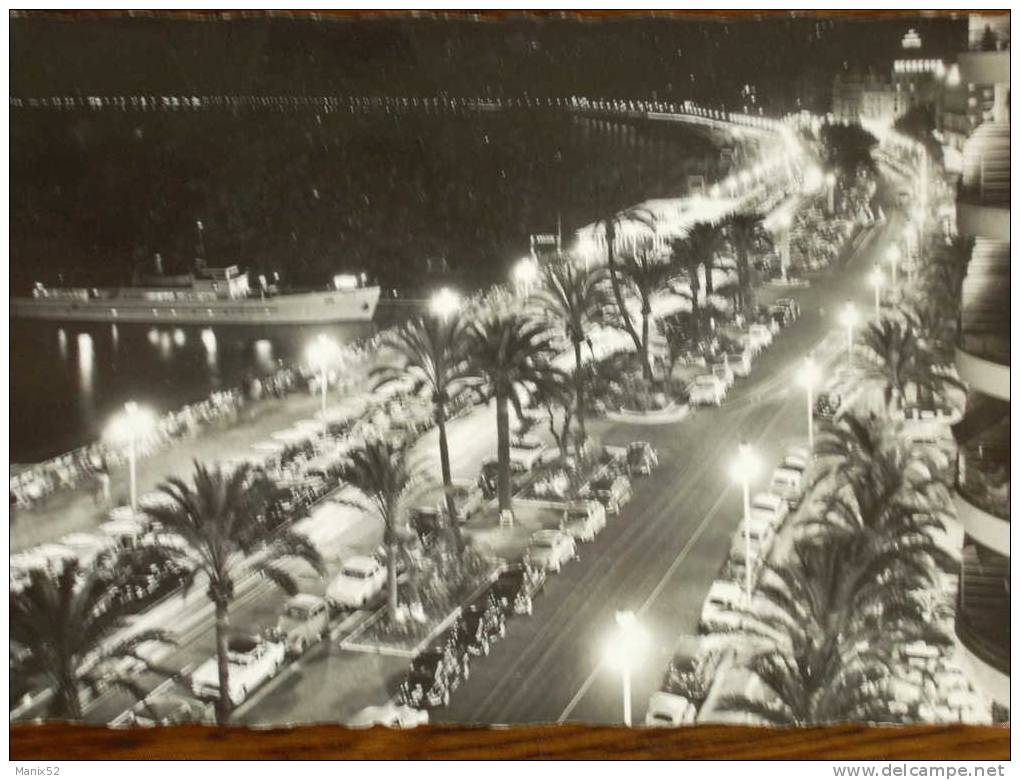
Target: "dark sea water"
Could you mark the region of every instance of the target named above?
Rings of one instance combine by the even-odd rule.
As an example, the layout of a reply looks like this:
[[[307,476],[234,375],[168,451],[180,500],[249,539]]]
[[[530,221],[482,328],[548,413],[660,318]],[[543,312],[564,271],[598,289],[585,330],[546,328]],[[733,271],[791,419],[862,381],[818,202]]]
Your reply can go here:
[[[278,269],[307,284],[341,270],[368,270],[374,280],[404,296],[424,295],[429,285],[452,283],[469,290],[504,280],[514,262],[527,252],[530,233],[554,233],[560,223],[566,240],[610,201],[616,209],[646,198],[683,194],[688,174],[719,175],[720,155],[711,142],[678,126],[636,125],[575,117],[500,114],[468,117],[190,118],[173,128],[158,117],[49,115],[12,123],[12,185],[12,283],[59,272],[75,281],[114,282],[155,248],[172,268],[184,266],[194,242],[194,217],[203,218],[209,264],[236,262],[255,272]],[[11,322],[11,461],[33,462],[95,439],[114,410],[130,398],[165,412],[298,358],[318,328],[180,328]],[[25,140],[33,126],[66,169],[30,167],[39,145]],[[230,155],[230,142],[237,151],[227,178],[217,156]],[[238,195],[225,205],[209,194],[228,187]],[[343,343],[362,334],[349,327],[332,334]],[[430,274],[428,259],[440,259],[445,272]],[[110,155],[120,139],[125,154]],[[136,226],[122,234],[109,225]],[[141,193],[138,181],[152,182]],[[259,135],[250,145],[240,139]],[[244,199],[255,188],[260,197]]]

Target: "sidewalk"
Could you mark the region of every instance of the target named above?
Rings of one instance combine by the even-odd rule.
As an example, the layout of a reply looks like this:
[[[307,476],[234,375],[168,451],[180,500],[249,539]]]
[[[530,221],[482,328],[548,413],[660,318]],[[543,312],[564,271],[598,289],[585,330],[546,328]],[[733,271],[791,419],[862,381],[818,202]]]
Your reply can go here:
[[[194,460],[208,463],[247,453],[253,445],[267,438],[274,432],[291,426],[298,420],[315,417],[321,406],[320,396],[298,393],[282,399],[269,399],[249,404],[242,409],[240,422],[230,429],[183,440],[171,447],[139,461],[137,472],[139,496],[153,490],[169,476],[186,478],[192,473]],[[89,487],[85,485],[59,493],[39,508],[15,510],[10,520],[10,554],[46,542],[52,542],[72,532],[91,531],[106,521],[111,508],[129,503],[129,478],[127,463],[117,466],[111,473],[111,503],[96,501]],[[333,393],[327,401],[334,404],[344,399]]]

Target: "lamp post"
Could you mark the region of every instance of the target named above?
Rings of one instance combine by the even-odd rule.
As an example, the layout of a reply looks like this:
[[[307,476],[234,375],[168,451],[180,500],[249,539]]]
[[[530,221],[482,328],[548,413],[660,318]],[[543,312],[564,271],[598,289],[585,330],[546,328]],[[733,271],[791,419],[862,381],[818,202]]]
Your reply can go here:
[[[751,569],[750,520],[751,515],[750,506],[750,482],[757,469],[757,461],[748,441],[742,441],[739,445],[738,454],[733,463],[731,473],[733,479],[741,485],[743,493],[743,532],[745,540],[745,587],[747,606],[751,603],[752,584]]]
[[[828,212],[831,216],[835,211],[835,187],[837,180],[835,173],[830,171],[825,177],[825,182],[827,186],[828,196]]]
[[[516,266],[514,273],[516,281],[523,291],[523,295],[526,299],[530,294],[531,286],[537,277],[538,273],[537,265],[534,259],[530,257],[525,257],[520,260]]]
[[[877,320],[881,318],[881,289],[884,283],[884,278],[880,268],[876,266],[869,276],[869,280],[874,289],[875,303],[875,312]]]
[[[444,287],[434,294],[430,302],[430,309],[433,315],[446,322],[450,316],[459,310],[461,303],[460,296],[448,288]]]
[[[620,671],[622,679],[623,720],[625,726],[631,727],[632,723],[631,690],[631,668],[637,657],[647,644],[647,634],[637,620],[635,613],[631,611],[617,611],[615,619],[616,625],[616,633],[610,640],[607,657],[609,664]]]
[[[819,379],[819,372],[812,355],[808,354],[798,376],[799,383],[805,388],[807,404],[807,423],[809,450],[813,453],[814,440],[813,429],[814,399],[814,389]]]
[[[848,365],[852,367],[853,363],[854,330],[859,318],[856,308],[852,301],[847,300],[841,313],[841,322],[847,328],[848,350]]]
[[[321,408],[323,442],[325,442],[328,432],[326,414],[328,375],[327,370],[330,362],[336,359],[339,350],[335,342],[323,333],[316,338],[308,348],[308,358],[313,365],[318,367],[320,372]]]
[[[130,497],[130,505],[133,510],[137,509],[137,445],[139,440],[152,430],[155,424],[154,416],[150,411],[141,407],[133,401],[128,401],[124,407],[124,411],[118,415],[111,421],[108,431],[109,436],[113,439],[120,442],[126,442],[128,446]]]

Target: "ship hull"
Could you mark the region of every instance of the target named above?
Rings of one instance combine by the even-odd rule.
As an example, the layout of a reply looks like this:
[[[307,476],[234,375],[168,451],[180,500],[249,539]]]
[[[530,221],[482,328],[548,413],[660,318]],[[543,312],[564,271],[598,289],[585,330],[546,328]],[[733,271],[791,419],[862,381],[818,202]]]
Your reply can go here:
[[[371,287],[341,292],[324,292],[284,295],[263,299],[159,302],[124,298],[81,300],[68,300],[49,298],[12,298],[11,316],[18,319],[69,322],[127,323],[197,325],[251,325],[272,324],[291,325],[345,323],[368,323],[373,319],[380,295],[380,288]]]

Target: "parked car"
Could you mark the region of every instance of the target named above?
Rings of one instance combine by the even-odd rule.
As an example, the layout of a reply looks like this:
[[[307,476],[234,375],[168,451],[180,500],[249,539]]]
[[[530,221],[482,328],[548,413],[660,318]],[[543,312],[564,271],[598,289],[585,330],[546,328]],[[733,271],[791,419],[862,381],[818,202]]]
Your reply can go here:
[[[284,643],[253,636],[238,636],[228,639],[227,654],[229,669],[229,700],[235,708],[247,699],[248,695],[268,680],[276,676],[285,661],[286,649]],[[192,688],[197,697],[215,700],[219,698],[218,658],[214,656],[203,663],[192,675]]]
[[[532,536],[526,554],[530,563],[548,571],[559,572],[564,564],[576,556],[575,542],[571,536],[561,531],[545,529],[535,532]]]
[[[645,725],[649,727],[674,727],[694,723],[698,713],[697,707],[683,696],[662,691],[651,694],[645,719]]]
[[[598,501],[589,500],[571,502],[564,511],[561,521],[561,529],[576,540],[583,542],[591,542],[606,525],[606,510]]]
[[[500,574],[488,592],[508,614],[531,614],[534,596],[543,589],[546,576],[545,570],[531,565],[527,561],[510,566]]]
[[[746,598],[743,588],[736,583],[728,580],[716,580],[711,586],[704,602],[699,622],[699,632],[706,633],[740,627],[741,620],[740,616],[732,611],[742,607],[746,602]]]
[[[512,463],[520,464],[524,471],[530,471],[546,459],[551,452],[550,448],[539,440],[529,437],[515,437],[510,444],[510,458]]]
[[[766,349],[772,344],[773,338],[773,334],[768,326],[760,323],[756,323],[749,326],[748,334],[752,341],[752,343],[757,345],[759,349]]]
[[[802,472],[789,468],[777,467],[773,473],[768,492],[783,498],[792,509],[798,507],[803,494],[803,481]]]
[[[300,655],[311,645],[325,637],[329,630],[329,612],[327,602],[322,598],[309,594],[297,594],[288,600],[277,623],[277,631],[291,654]]]
[[[629,474],[630,470],[628,459],[628,452],[626,448],[612,445],[604,445],[599,456],[600,467],[598,473],[619,476]]]
[[[809,458],[802,457],[799,453],[787,452],[784,457],[780,465],[783,468],[799,472],[803,480],[808,468]]]
[[[414,728],[420,725],[427,725],[429,721],[428,711],[388,701],[384,705],[366,707],[354,715],[346,724],[348,728],[369,728],[375,726],[382,726],[390,728]]]
[[[757,520],[752,517],[750,523],[742,522],[732,540],[728,557],[731,562],[740,565],[747,565],[747,555],[749,546],[753,567],[764,560],[768,553],[774,538],[774,528],[768,521]]]
[[[769,307],[769,315],[777,330],[782,327],[792,324],[793,319],[785,307],[776,305]]]
[[[485,498],[482,491],[477,484],[465,479],[453,479],[451,489],[459,520],[462,522],[470,519],[484,508]],[[443,506],[445,510],[445,500]]]
[[[617,514],[630,501],[632,494],[630,480],[624,476],[615,476],[604,474],[593,479],[582,489],[581,494],[582,499],[591,496],[600,502],[608,513]]]
[[[725,360],[724,361],[713,364],[711,368],[712,374],[722,382],[727,389],[733,386],[735,380],[735,376],[733,371]]]
[[[146,698],[135,705],[127,714],[124,725],[142,727],[184,725],[188,724],[209,723],[214,721],[213,709],[210,704],[191,697],[173,694],[158,694]]]
[[[362,608],[381,593],[386,583],[386,570],[375,558],[364,556],[354,556],[346,561],[338,575],[331,582],[326,591],[326,599],[332,609],[353,608]]]
[[[753,496],[750,507],[752,519],[767,523],[774,529],[778,530],[788,515],[789,508],[785,500],[781,497],[768,492],[759,492]]]
[[[647,441],[636,441],[629,444],[627,448],[627,461],[630,473],[645,476],[649,475],[659,464],[657,452]]]
[[[749,355],[752,361],[759,355],[764,348],[759,341],[753,339],[749,333],[739,335],[738,339],[741,349],[745,354]]]
[[[798,319],[800,315],[800,308],[798,303],[792,298],[782,298],[775,301],[775,306],[781,307],[785,310],[792,321]]]
[[[750,375],[752,368],[752,360],[751,355],[746,351],[738,353],[727,353],[723,358],[733,374],[737,377],[746,377]]]
[[[714,375],[706,374],[695,378],[688,389],[689,403],[693,406],[713,405],[719,407],[726,395],[726,385]]]
[[[491,498],[495,496],[498,488],[498,476],[499,466],[496,457],[483,461],[478,481],[478,484],[485,498]],[[528,479],[528,472],[521,461],[511,458],[510,465],[511,489],[514,493],[521,489]]]

